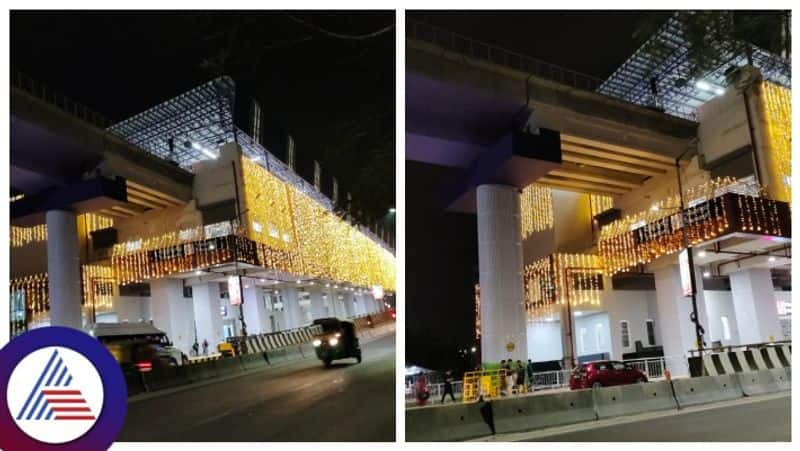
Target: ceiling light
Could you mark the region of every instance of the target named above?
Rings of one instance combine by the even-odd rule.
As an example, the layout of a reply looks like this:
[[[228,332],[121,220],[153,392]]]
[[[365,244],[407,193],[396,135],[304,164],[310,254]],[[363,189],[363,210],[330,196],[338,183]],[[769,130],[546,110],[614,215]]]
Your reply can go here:
[[[703,272],[703,276],[704,278],[708,278],[711,277],[711,272],[707,270]]]
[[[703,80],[698,80],[695,84],[695,88],[705,91],[709,91],[712,89],[711,85],[707,82]]]
[[[768,259],[769,262],[774,262],[776,261],[776,257],[774,256],[770,256]]]
[[[707,256],[706,251],[702,250],[698,252],[698,257],[703,258]]]

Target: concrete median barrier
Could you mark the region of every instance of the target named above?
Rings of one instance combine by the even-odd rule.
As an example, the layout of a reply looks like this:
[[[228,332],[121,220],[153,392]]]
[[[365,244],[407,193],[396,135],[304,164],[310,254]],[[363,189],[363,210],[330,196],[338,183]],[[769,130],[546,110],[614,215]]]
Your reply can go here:
[[[593,403],[593,397],[590,390],[579,390],[566,392],[501,399],[494,402],[494,422],[497,433],[519,432],[595,420],[597,419]]]
[[[480,402],[467,404],[456,404],[447,406],[410,409],[406,411],[406,440],[414,442],[457,441],[490,435],[492,431],[488,423],[484,419],[480,409],[485,403]]]
[[[267,366],[267,361],[264,353],[257,353],[253,354],[245,355],[239,357],[241,365],[244,370],[253,370],[263,368]]]
[[[711,376],[676,379],[672,381],[677,402],[679,407],[684,407],[742,398],[744,394],[737,378],[733,373],[729,375]]]
[[[673,409],[677,409],[677,404],[672,394],[670,383],[665,381],[592,389],[596,413],[599,419],[631,415],[646,412]]]
[[[191,382],[189,371],[187,366],[175,366],[173,367],[154,367],[152,371],[143,373],[143,381],[147,391],[155,391],[187,384]]]
[[[780,391],[786,391],[791,390],[791,377],[790,368],[782,368],[770,370],[777,386]]]
[[[195,382],[217,377],[217,373],[215,364],[213,360],[204,362],[193,364],[187,367],[189,373],[189,377],[192,382]]]
[[[780,389],[771,370],[763,370],[744,373],[737,373],[737,377],[741,386],[745,396],[754,396],[778,392]]]
[[[238,358],[234,357],[230,357],[217,360],[212,363],[215,365],[216,375],[219,377],[224,377],[244,371]]]

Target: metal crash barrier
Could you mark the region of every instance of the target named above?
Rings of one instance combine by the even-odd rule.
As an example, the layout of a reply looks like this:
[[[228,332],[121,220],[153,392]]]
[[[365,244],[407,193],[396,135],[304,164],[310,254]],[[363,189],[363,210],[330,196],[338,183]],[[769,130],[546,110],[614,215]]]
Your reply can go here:
[[[463,380],[463,389],[462,402],[467,403],[478,401],[481,397],[485,400],[497,399],[501,396],[501,392],[505,389],[505,380],[507,373],[505,369],[497,369],[493,370],[485,370],[468,372],[464,373]]]

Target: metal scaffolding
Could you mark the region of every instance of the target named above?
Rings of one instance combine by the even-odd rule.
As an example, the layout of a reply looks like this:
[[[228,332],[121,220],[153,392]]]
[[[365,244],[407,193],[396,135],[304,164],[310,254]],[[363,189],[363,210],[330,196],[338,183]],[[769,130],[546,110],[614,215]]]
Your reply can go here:
[[[683,29],[676,13],[605,81],[598,87],[597,92],[643,106],[663,108],[666,113],[691,120],[697,120],[696,108],[722,92],[727,84],[724,72],[732,66],[740,67],[748,63],[745,55],[728,52],[719,65],[709,73],[703,75],[702,80],[692,80],[689,72],[688,45],[683,36]],[[764,78],[787,87],[791,87],[791,67],[789,61],[755,47],[753,57],[754,65],[761,70]],[[655,83],[658,95],[654,97],[651,87],[651,79]]]

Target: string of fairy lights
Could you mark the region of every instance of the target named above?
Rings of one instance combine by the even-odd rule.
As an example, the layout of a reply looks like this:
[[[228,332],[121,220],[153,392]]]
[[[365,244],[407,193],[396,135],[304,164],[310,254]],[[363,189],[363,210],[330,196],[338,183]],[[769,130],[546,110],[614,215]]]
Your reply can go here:
[[[48,278],[47,273],[39,273],[10,279],[11,309],[11,335],[14,336],[25,331],[28,324],[41,322],[47,320],[50,308]],[[102,265],[81,265],[82,304],[85,311],[89,314],[89,309],[93,309],[95,313],[103,313],[113,311],[113,301],[115,281],[111,267]]]
[[[47,227],[45,223],[30,227],[10,226],[10,242],[12,248],[22,247],[32,243],[47,241]],[[100,215],[89,213],[78,215],[77,222],[82,228],[85,223],[86,234],[114,226],[113,219]]]
[[[613,197],[605,195],[591,194],[589,198],[590,204],[590,212],[592,218],[610,209],[614,208],[614,202]]]
[[[766,143],[771,159],[775,162],[776,170],[781,179],[775,182],[780,184],[785,191],[784,200],[791,200],[791,90],[773,83],[763,82],[761,86],[764,100],[764,111]]]
[[[729,177],[712,179],[686,190],[683,197],[689,202],[681,215],[679,194],[672,195],[654,204],[651,208],[610,223],[602,228],[598,242],[598,251],[605,273],[612,275],[652,261],[661,256],[677,252],[684,247],[684,233],[689,246],[710,240],[730,230],[732,221],[736,220],[741,231],[782,237],[783,233],[777,202],[765,197],[763,188],[754,182],[743,185],[740,181]],[[732,211],[738,212],[738,218],[729,217]],[[728,202],[736,202],[734,209]]]
[[[557,315],[563,306],[567,304],[574,306],[594,306],[600,304],[600,295],[602,291],[602,269],[598,255],[586,254],[557,253],[535,261],[525,266],[524,271],[525,303],[528,321],[537,321]]]
[[[243,185],[243,207],[242,222],[232,221],[201,227],[169,232],[156,236],[119,243],[113,247],[111,260],[114,276],[122,285],[210,267],[236,259],[243,262],[288,273],[336,281],[362,287],[380,286],[389,290],[395,290],[395,263],[393,254],[295,187],[282,181],[263,167],[245,158],[241,158]]]
[[[553,204],[552,189],[547,186],[539,184],[531,184],[522,190],[520,198],[520,211],[521,233],[524,240],[534,233],[552,228],[554,223]]]

